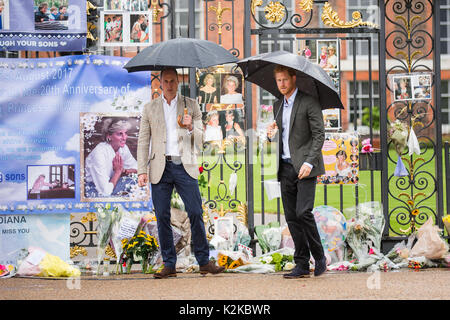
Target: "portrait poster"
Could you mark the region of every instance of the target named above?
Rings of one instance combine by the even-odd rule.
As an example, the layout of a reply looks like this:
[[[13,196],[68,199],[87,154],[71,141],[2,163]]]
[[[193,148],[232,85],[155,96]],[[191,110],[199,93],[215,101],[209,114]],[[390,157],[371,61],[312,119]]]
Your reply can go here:
[[[216,71],[205,71],[197,73],[198,86],[197,91],[197,100],[203,112],[208,111],[212,109],[223,110],[234,108],[244,108],[244,82],[243,75],[239,73],[224,72],[215,70]]]
[[[148,194],[149,188],[138,189],[135,184],[129,183],[128,194],[117,195],[113,197],[97,197],[87,200],[81,193],[84,181],[81,172],[84,159],[90,149],[94,149],[102,137],[99,128],[107,117],[122,117],[129,122],[126,143],[131,155],[135,156],[136,134],[139,126],[136,114],[140,114],[145,104],[150,101],[151,93],[150,79],[147,72],[128,73],[123,67],[130,58],[93,55],[78,55],[53,58],[29,59],[0,59],[0,120],[0,214],[16,214],[65,213],[95,211],[97,206],[109,202],[122,202],[127,210],[141,210],[153,207]],[[133,189],[136,197],[130,196]],[[145,195],[145,201],[139,195]],[[111,162],[103,165],[112,166]]]
[[[2,0],[3,5],[1,13],[0,34],[0,46],[2,50],[15,51],[23,50],[34,51],[84,51],[86,47],[87,21],[86,8],[86,0],[61,0],[54,2],[43,0],[16,1],[10,0]]]
[[[125,11],[102,11],[100,15],[100,46],[147,46],[152,44],[152,24],[151,11]]]
[[[337,133],[325,132],[325,141],[322,149],[322,153],[325,167],[325,174],[317,178],[318,183],[323,184],[356,184],[359,179],[359,138],[357,133]]]
[[[80,153],[81,201],[145,201],[148,195],[137,186],[137,142],[141,115],[129,113],[126,115],[118,113],[80,113]],[[117,181],[113,185],[110,181],[116,170],[114,163],[118,151],[122,164],[116,168],[121,171]]]

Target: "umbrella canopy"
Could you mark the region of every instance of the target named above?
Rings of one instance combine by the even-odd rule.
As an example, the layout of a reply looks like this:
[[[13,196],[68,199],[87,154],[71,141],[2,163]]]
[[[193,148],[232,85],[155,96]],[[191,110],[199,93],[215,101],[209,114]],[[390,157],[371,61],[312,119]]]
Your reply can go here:
[[[206,68],[211,66],[229,63],[235,63],[239,60],[227,50],[221,46],[211,41],[189,38],[176,38],[151,45],[143,50],[128,62],[124,67],[128,72],[145,71],[155,71],[162,70],[166,68],[188,68],[192,67],[199,68]]]
[[[328,73],[318,65],[312,63],[303,57],[286,51],[277,51],[269,53],[261,54],[240,60],[237,64],[242,70],[247,81],[254,83],[266,90],[275,96],[281,99],[281,94],[278,89],[274,77],[273,71],[276,65],[282,65],[296,70],[296,82],[297,86],[300,91],[318,98],[322,109],[335,108],[344,108],[334,84]]]

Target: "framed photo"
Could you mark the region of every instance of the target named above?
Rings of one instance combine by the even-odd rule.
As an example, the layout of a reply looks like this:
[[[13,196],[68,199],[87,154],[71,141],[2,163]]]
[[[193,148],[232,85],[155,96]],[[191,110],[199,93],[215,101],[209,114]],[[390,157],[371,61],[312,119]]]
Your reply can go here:
[[[356,184],[359,179],[359,138],[357,133],[335,133],[325,132],[325,141],[322,150],[325,168],[325,174],[317,178],[318,183],[323,184]]]
[[[392,79],[392,84],[394,96],[394,101],[401,101],[412,100],[413,98],[412,92],[413,93],[412,87],[411,76],[409,75],[399,75],[397,76],[393,76]]]
[[[322,111],[323,115],[324,122],[324,126],[326,130],[337,130],[341,128],[340,113],[340,109],[336,108],[334,109],[326,109]]]
[[[137,143],[140,121],[140,114],[114,114],[92,113],[80,113],[80,161],[81,201],[91,202],[96,201],[143,201],[148,200],[148,189],[139,187],[137,183]]]
[[[221,141],[224,139],[230,139],[237,138],[245,140],[244,117],[244,112],[242,108],[231,108],[220,110],[212,109],[206,112],[203,112],[204,134],[204,142]]]
[[[75,180],[75,164],[51,164],[47,165],[31,165],[27,166],[27,200],[52,199],[74,199],[76,187]]]
[[[219,103],[224,104],[244,104],[243,97],[243,78],[242,74],[238,73],[226,73],[224,74],[220,74],[220,96]]]
[[[99,26],[100,30],[100,46],[147,46],[152,44],[152,29],[151,10],[149,11],[134,11],[130,12],[126,11],[101,11],[100,20]]]
[[[327,39],[325,40],[317,40],[316,47],[316,53],[317,51],[316,59],[316,63],[320,65],[323,69],[328,70],[337,70],[338,68],[339,55],[338,44],[338,39]]]
[[[130,43],[138,45],[139,44],[147,44],[151,43],[151,33],[150,29],[151,27],[150,22],[150,18],[149,14],[140,13],[136,14],[130,14],[130,25],[129,23],[130,28],[129,32],[130,36]]]
[[[124,17],[122,13],[109,13],[101,12],[100,26],[101,30],[101,45],[106,46],[119,46],[124,44]]]
[[[316,40],[312,39],[300,40],[302,39],[297,39],[297,46],[296,51],[297,49],[297,54],[304,57],[312,62],[316,63],[317,51],[317,44]]]
[[[429,72],[428,74],[422,73],[424,74],[417,74],[412,76],[411,78],[411,82],[413,94],[413,98],[417,100],[427,100],[431,99],[431,94],[432,76]]]
[[[207,104],[218,104],[220,100],[220,83],[221,79],[219,73],[210,72],[206,72],[199,75],[199,81],[197,98],[199,105],[204,106]],[[204,112],[206,110],[203,108]]]

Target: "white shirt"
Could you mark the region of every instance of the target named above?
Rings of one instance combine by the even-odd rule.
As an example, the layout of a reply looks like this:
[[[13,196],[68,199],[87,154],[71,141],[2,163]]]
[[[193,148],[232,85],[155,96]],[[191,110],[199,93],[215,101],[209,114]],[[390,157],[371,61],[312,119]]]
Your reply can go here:
[[[289,146],[289,138],[290,120],[294,102],[298,91],[297,87],[294,92],[288,99],[284,98],[283,108],[282,125],[282,141],[283,145],[282,156],[283,159],[290,159],[291,157]],[[309,163],[305,162],[303,163],[306,164],[311,168],[314,166]]]
[[[287,159],[291,158],[289,147],[289,134],[290,120],[294,102],[296,96],[299,89],[295,89],[294,93],[286,100],[286,98],[284,98],[283,108],[282,123],[282,141],[283,145],[282,156],[283,159]]]
[[[171,101],[170,106],[165,98],[163,94],[162,96],[164,113],[165,122],[166,126],[166,146],[165,155],[176,156],[180,156],[178,145],[177,120],[177,109],[178,93],[175,98]]]
[[[114,173],[112,162],[115,156],[114,150],[109,143],[102,142],[97,145],[87,157],[85,163],[85,181],[94,183],[98,193],[101,196],[109,196],[113,192],[114,186],[110,181],[110,180]],[[127,145],[118,149],[118,151],[123,161],[123,169],[137,169],[137,161],[132,155]]]

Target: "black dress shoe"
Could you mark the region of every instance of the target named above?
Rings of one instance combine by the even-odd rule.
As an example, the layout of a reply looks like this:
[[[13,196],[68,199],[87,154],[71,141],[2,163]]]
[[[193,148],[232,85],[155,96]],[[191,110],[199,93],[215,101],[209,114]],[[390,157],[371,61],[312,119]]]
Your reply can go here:
[[[326,260],[325,255],[323,258],[315,262],[314,276],[316,277],[319,276],[324,273],[327,269]]]
[[[308,278],[310,277],[310,273],[309,270],[305,270],[297,266],[289,273],[282,276],[286,279],[293,279],[304,278]]]
[[[161,271],[154,274],[154,278],[159,279],[164,279],[170,277],[176,277],[176,269],[174,268],[164,267]]]

